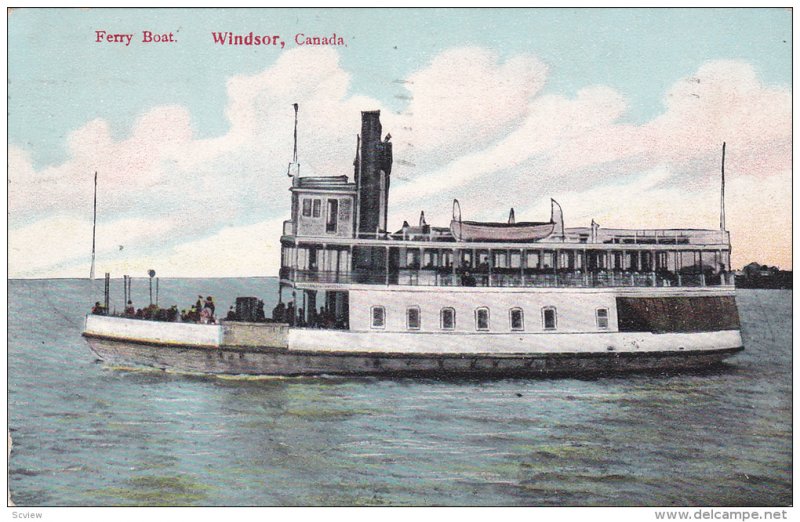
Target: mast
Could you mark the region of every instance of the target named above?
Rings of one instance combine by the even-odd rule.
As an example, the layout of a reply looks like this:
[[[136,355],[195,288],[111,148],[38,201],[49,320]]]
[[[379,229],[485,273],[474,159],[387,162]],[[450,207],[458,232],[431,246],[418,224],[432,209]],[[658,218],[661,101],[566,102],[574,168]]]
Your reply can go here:
[[[293,157],[292,161],[289,165],[287,171],[287,176],[292,177],[299,176],[299,169],[297,147],[297,137],[298,115],[299,105],[295,102],[293,106],[295,114],[294,123],[294,133],[293,137],[294,141],[293,150]]]
[[[723,243],[725,240],[725,232],[726,228],[725,221],[725,173],[724,169],[725,165],[725,151],[726,145],[723,141],[722,150],[721,175],[720,209],[720,228],[721,236]]]
[[[97,199],[97,171],[95,171],[94,180],[94,192],[93,215],[93,223],[92,246],[92,255],[90,273],[89,277],[91,281],[95,279],[95,259],[96,231],[96,221]]]

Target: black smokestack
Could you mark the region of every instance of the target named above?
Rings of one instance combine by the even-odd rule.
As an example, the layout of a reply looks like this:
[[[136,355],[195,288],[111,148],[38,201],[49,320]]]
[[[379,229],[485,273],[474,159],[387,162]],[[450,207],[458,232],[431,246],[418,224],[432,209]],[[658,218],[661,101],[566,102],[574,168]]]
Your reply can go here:
[[[359,236],[373,237],[377,230],[386,231],[388,209],[388,196],[389,184],[392,162],[392,146],[387,135],[386,141],[381,141],[382,127],[380,121],[380,111],[362,111],[362,117],[360,167],[356,183],[358,188],[359,208],[358,230]]]

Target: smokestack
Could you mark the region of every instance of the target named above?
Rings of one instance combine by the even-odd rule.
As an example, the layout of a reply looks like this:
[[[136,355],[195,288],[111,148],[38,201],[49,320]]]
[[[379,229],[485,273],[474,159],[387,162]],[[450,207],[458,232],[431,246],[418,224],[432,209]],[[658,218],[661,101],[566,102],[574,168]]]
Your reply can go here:
[[[362,111],[362,121],[360,151],[360,166],[356,182],[358,189],[358,232],[360,237],[374,237],[378,230],[385,231],[387,226],[389,184],[392,162],[392,146],[389,142],[390,137],[388,134],[385,141],[381,141],[382,127],[380,121],[380,111]]]

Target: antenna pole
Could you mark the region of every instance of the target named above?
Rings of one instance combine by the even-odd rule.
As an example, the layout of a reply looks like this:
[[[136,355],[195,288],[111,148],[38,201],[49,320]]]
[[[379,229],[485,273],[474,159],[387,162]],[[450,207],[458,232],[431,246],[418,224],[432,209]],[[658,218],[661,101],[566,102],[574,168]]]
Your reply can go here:
[[[294,103],[293,105],[295,113],[294,126],[294,139],[293,158],[293,162],[297,164],[297,136],[298,114],[298,109],[299,107],[297,103]]]
[[[292,177],[299,176],[299,165],[297,162],[298,157],[297,148],[297,137],[298,115],[298,111],[299,107],[297,103],[294,103],[293,106],[295,114],[294,125],[294,134],[293,157],[292,161],[289,165],[287,171],[287,176]]]
[[[97,171],[95,171],[94,180],[94,190],[93,213],[93,223],[92,246],[92,256],[90,272],[90,279],[94,280],[95,276],[95,272],[96,232],[96,221],[97,199]]]
[[[723,141],[722,150],[721,175],[720,209],[720,230],[722,234],[723,242],[724,240],[724,234],[726,229],[725,218],[725,169],[724,171],[725,163],[725,151],[726,145]]]

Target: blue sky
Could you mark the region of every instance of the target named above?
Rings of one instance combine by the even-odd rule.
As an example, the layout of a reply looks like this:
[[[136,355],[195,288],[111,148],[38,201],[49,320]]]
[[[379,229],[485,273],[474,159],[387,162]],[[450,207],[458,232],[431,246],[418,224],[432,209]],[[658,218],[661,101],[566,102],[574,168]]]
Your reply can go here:
[[[537,54],[551,69],[545,91],[571,95],[587,85],[601,84],[616,88],[630,97],[628,119],[640,123],[661,110],[664,88],[710,59],[742,59],[754,65],[766,83],[791,84],[791,16],[785,9],[563,9],[555,8],[535,10],[360,9],[229,9],[90,9],[22,9],[9,18],[9,142],[30,147],[36,167],[63,161],[65,135],[95,117],[107,119],[118,136],[125,134],[141,111],[155,105],[179,103],[190,109],[197,134],[212,136],[223,132],[227,124],[224,114],[225,79],[235,74],[252,74],[270,65],[281,53],[271,48],[221,48],[212,42],[211,31],[253,32],[282,35],[290,48],[295,33],[343,35],[348,45],[341,53],[341,64],[352,73],[352,91],[368,93],[398,111],[405,105],[403,84],[395,82],[428,62],[437,53],[453,46],[476,45],[496,50],[502,57],[524,52]],[[97,28],[112,32],[173,31],[179,41],[175,46],[97,44],[93,37]]]
[[[275,271],[280,223],[289,213],[285,166],[290,154],[291,101],[301,103],[300,156],[306,174],[344,174],[350,169],[360,110],[381,109],[384,129],[396,137],[390,216],[392,227],[424,211],[442,225],[454,196],[475,219],[500,219],[514,205],[519,219],[545,219],[550,197],[560,198],[569,226],[583,226],[595,218],[604,226],[713,228],[717,218],[719,145],[727,139],[731,177],[728,224],[734,238],[734,267],[754,260],[791,267],[789,223],[791,208],[791,11],[782,9],[19,9],[9,15],[9,210],[10,274],[14,277],[80,276],[87,270],[85,241],[91,237],[91,174],[99,169],[101,181],[97,271],[136,273],[154,266],[165,276],[270,275]],[[286,48],[219,46],[212,41],[211,31],[281,35]],[[296,34],[341,36],[347,45],[333,48],[296,47]],[[131,46],[95,42],[95,30],[135,34]],[[175,34],[175,44],[141,44],[142,30]],[[198,267],[192,260],[210,250],[218,261]],[[765,201],[772,204],[770,213],[755,216]]]

